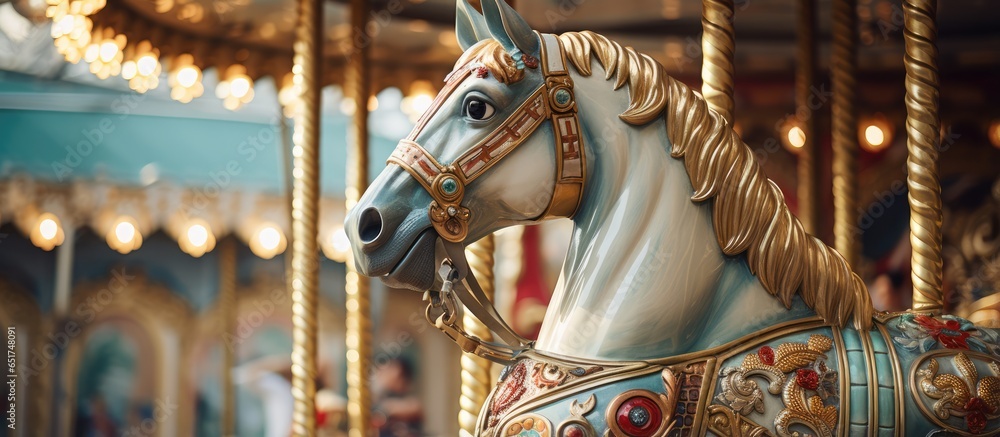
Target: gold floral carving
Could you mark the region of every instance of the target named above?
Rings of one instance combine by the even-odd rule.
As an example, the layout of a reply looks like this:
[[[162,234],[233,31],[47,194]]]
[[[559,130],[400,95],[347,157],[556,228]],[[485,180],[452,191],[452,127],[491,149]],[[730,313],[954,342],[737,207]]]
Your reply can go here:
[[[708,427],[711,432],[724,437],[770,437],[774,435],[766,428],[757,424],[733,410],[721,405],[710,405],[708,408]]]
[[[965,430],[956,429],[945,423],[938,423],[947,429],[959,431],[963,433],[979,434],[985,431],[989,421],[1000,417],[1000,366],[994,361],[990,361],[988,366],[993,375],[980,377],[973,361],[964,353],[959,352],[953,356],[951,361],[958,374],[940,373],[939,362],[934,358],[928,358],[926,367],[915,371],[921,393],[936,401],[932,405],[934,415],[942,421],[955,417],[965,419]],[[917,400],[923,408],[923,400],[918,396]],[[995,430],[995,424],[990,430]]]
[[[722,392],[714,399],[730,408],[730,414],[718,408],[710,408],[711,425],[732,430],[744,429],[738,425],[745,415],[765,412],[764,393],[757,381],[750,378],[759,377],[768,382],[767,391],[772,395],[781,395],[784,408],[776,415],[774,424],[776,436],[798,435],[790,429],[794,424],[803,426],[820,436],[832,436],[837,423],[838,411],[836,405],[825,405],[825,399],[837,396],[837,373],[827,368],[825,362],[826,354],[832,347],[832,338],[824,335],[812,335],[806,343],[784,343],[773,349],[766,345],[756,353],[748,354],[739,367],[729,367],[722,370]]]

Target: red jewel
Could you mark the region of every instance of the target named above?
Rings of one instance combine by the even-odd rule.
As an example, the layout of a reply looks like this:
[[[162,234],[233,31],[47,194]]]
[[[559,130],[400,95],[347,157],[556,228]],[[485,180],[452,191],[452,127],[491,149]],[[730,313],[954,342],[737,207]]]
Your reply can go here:
[[[533,69],[538,67],[539,62],[537,58],[533,56],[526,54],[522,54],[521,60],[527,67]]]
[[[966,404],[963,409],[969,412],[977,412],[988,413],[992,414],[993,410],[982,398],[978,397],[972,397]]]
[[[585,433],[580,425],[572,424],[565,428],[562,433],[562,437],[584,437]]]
[[[628,436],[635,437],[646,437],[653,436],[659,429],[663,417],[660,409],[657,404],[647,397],[639,396],[635,396],[625,401],[618,407],[616,415],[616,423]]]
[[[762,346],[758,352],[758,356],[762,363],[769,366],[774,365],[774,361],[775,357],[774,350],[769,346]]]
[[[818,387],[818,376],[817,372],[811,369],[798,369],[796,372],[796,381],[799,386],[808,390],[816,390]]]
[[[476,67],[475,73],[478,78],[485,78],[489,75],[489,70],[485,67]]]
[[[967,414],[965,418],[967,427],[972,434],[978,434],[982,432],[985,428],[987,424],[987,420],[985,414],[981,412],[974,412]]]

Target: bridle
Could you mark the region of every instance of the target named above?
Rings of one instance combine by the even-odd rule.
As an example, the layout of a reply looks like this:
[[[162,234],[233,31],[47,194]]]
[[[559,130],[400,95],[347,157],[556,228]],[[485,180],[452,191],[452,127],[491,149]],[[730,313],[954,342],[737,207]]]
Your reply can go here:
[[[455,70],[447,77],[445,86],[405,140],[401,140],[386,163],[397,164],[416,179],[431,196],[429,213],[432,225],[442,239],[447,256],[440,272],[444,285],[440,291],[430,290],[425,295],[431,302],[426,311],[427,318],[461,346],[463,350],[502,363],[512,362],[519,353],[532,348],[532,342],[515,333],[500,315],[482,290],[468,266],[463,243],[468,235],[470,221],[474,213],[463,205],[465,188],[525,142],[545,121],[551,121],[555,137],[556,167],[553,194],[546,208],[536,220],[573,216],[580,205],[586,176],[586,157],[573,88],[573,82],[568,72],[564,48],[556,35],[536,33],[541,43],[541,61],[528,55],[522,55],[521,64],[533,69],[541,65],[544,82],[510,115],[484,139],[469,149],[448,165],[442,165],[415,140],[428,122],[466,79],[473,74],[483,75],[485,70],[483,66],[465,65]],[[463,305],[507,344],[489,343],[469,334],[458,324],[458,310]]]

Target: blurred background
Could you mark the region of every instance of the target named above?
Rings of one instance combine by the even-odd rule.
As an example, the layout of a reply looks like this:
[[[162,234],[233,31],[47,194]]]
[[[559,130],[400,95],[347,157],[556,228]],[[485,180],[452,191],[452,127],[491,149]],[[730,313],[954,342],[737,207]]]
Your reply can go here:
[[[291,300],[286,292],[291,115],[296,90],[291,73],[296,4],[283,0],[0,0],[0,325],[17,327],[20,429],[0,428],[0,437],[30,435],[221,435],[224,417],[232,413],[239,436],[286,436],[291,422]],[[430,103],[461,51],[455,41],[453,0],[381,0],[371,2],[371,20],[365,29],[351,28],[345,1],[325,1],[321,156],[319,393],[317,419],[326,436],[346,431],[345,258],[349,249],[343,230],[347,133],[355,105],[343,88],[350,54],[360,46],[371,47],[370,172],[377,175],[395,144]],[[1000,83],[1000,12],[988,0],[953,0],[939,3],[942,139],[940,166],[944,206],[945,291],[949,313],[999,320],[993,295],[1000,283]],[[798,150],[806,143],[801,124],[813,121],[818,171],[806,175],[816,187],[816,235],[833,244],[833,214],[830,130],[830,0],[816,0],[816,74],[806,109],[795,105],[796,0],[740,0],[736,2],[735,125],[795,211],[799,204]],[[858,0],[858,201],[856,233],[863,255],[855,267],[868,284],[877,309],[901,310],[911,305],[909,219],[906,190],[902,18],[899,0]],[[420,294],[385,288],[375,280],[371,289],[373,425],[382,436],[458,435],[460,349],[425,322]],[[674,76],[696,88],[701,84],[701,2],[689,0],[522,0],[515,7],[540,32],[591,29],[655,57]],[[497,302],[502,311],[525,336],[536,333],[561,265],[570,227],[566,220],[502,232],[497,237]],[[233,386],[233,400],[227,400],[224,378]]]

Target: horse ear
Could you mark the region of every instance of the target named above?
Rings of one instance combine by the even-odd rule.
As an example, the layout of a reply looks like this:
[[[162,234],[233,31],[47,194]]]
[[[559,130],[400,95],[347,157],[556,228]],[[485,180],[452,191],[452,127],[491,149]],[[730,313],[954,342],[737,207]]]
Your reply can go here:
[[[473,7],[469,4],[468,0],[457,0],[456,5],[456,34],[460,47],[464,51],[480,41],[490,37],[490,33],[484,17]]]
[[[519,14],[503,0],[482,0],[482,8],[486,23],[493,38],[500,42],[508,52],[513,53],[518,52],[535,56],[539,56],[540,46],[539,39],[533,30]]]

